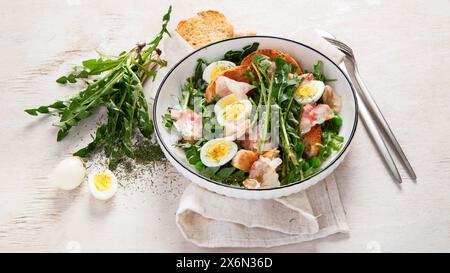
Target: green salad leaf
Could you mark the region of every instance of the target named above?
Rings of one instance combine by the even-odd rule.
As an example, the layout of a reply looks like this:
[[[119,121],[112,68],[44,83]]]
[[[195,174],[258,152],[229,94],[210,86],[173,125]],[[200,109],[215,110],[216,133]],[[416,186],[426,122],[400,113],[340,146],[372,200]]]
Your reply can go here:
[[[336,79],[329,79],[324,76],[323,71],[323,62],[319,60],[314,66],[313,73],[312,71],[315,80],[318,80],[324,82],[325,84],[327,83],[336,81]]]
[[[229,51],[224,54],[223,60],[229,61],[234,63],[239,66],[243,59],[253,52],[257,50],[260,44],[255,42],[255,43],[246,46],[241,50],[231,50]]]

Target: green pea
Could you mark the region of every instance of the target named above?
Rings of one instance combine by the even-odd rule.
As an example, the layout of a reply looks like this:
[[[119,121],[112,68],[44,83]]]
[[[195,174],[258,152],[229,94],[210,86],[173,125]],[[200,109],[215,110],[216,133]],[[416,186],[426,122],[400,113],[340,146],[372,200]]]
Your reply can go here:
[[[309,161],[309,164],[314,168],[319,168],[321,164],[321,160],[316,156],[312,157]]]
[[[309,163],[305,161],[302,166],[302,169],[304,172],[308,170],[310,167]]]
[[[340,115],[336,115],[338,116],[335,116],[332,120],[333,125],[338,128],[340,128],[342,126],[343,122],[343,120],[341,116]]]

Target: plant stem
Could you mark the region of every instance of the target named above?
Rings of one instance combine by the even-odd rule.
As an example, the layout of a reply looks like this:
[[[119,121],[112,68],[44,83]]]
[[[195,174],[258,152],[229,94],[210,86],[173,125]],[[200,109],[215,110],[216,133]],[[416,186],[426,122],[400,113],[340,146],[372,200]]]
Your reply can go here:
[[[283,145],[283,147],[286,153],[292,161],[292,162],[294,165],[298,165],[298,161],[295,155],[290,146],[289,138],[286,130],[285,121],[282,114],[281,116],[280,114],[280,126],[282,133],[281,138]]]
[[[261,153],[265,143],[267,135],[267,130],[268,132],[270,122],[271,114],[271,97],[273,86],[273,75],[272,77],[269,82],[270,82],[269,85],[265,108],[266,113],[264,123],[264,127],[259,140],[259,144],[257,152],[258,154]]]

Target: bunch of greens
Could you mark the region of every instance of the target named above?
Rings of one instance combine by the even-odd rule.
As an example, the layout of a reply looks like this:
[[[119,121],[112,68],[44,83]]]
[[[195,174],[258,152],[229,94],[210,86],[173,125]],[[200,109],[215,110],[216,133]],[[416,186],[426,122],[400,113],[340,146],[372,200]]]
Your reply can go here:
[[[132,142],[132,137],[136,127],[144,137],[151,138],[153,131],[153,124],[149,117],[147,101],[143,92],[143,84],[147,78],[155,78],[158,68],[166,64],[159,58],[160,52],[157,47],[165,34],[170,35],[166,27],[170,19],[171,6],[164,16],[161,30],[151,42],[138,45],[127,52],[123,52],[117,56],[108,56],[101,54],[99,59],[92,59],[84,61],[81,66],[75,67],[73,72],[66,76],[58,78],[57,82],[61,84],[74,83],[78,80],[83,80],[87,86],[76,95],[66,100],[60,100],[48,105],[24,111],[31,115],[46,114],[58,116],[61,120],[53,124],[60,128],[57,135],[57,141],[64,139],[68,134],[71,128],[75,126],[82,120],[90,116],[93,111],[99,107],[106,107],[108,113],[106,122],[99,125],[92,142],[85,147],[77,151],[74,155],[84,157],[103,147],[109,160],[110,169],[114,169],[125,156],[134,157],[134,148]]]

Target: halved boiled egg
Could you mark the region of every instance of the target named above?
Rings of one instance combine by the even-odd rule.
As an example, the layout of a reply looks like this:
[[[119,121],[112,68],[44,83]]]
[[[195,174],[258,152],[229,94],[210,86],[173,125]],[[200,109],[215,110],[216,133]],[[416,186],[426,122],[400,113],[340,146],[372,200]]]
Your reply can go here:
[[[88,183],[91,194],[97,199],[102,200],[107,200],[111,198],[116,192],[118,187],[118,183],[116,178],[114,174],[109,170],[104,170],[106,171],[94,173],[89,176]]]
[[[218,123],[221,125],[237,125],[244,120],[249,117],[252,110],[252,103],[247,99],[243,99],[239,100],[234,94],[226,96],[217,102],[214,108]]]
[[[297,102],[301,104],[305,104],[318,101],[322,96],[324,92],[325,86],[323,82],[315,80],[310,80],[312,81],[305,81],[301,84],[299,86],[296,91],[294,95]]]
[[[200,154],[200,158],[203,164],[209,167],[214,167],[221,166],[229,162],[236,154],[238,149],[237,145],[233,142],[222,138],[217,138],[219,139],[214,139],[207,142],[201,147]]]
[[[228,106],[239,100],[241,100],[234,94],[230,94],[220,99],[214,106],[214,111],[219,123],[219,124],[223,125],[223,120],[222,118],[223,112],[227,106]],[[220,122],[219,120],[220,118]]]
[[[217,62],[213,62],[207,66],[204,70],[202,77],[207,83],[211,82],[219,76],[223,71],[231,68],[236,66],[233,62],[225,61],[215,61]]]

